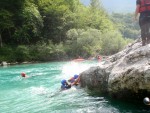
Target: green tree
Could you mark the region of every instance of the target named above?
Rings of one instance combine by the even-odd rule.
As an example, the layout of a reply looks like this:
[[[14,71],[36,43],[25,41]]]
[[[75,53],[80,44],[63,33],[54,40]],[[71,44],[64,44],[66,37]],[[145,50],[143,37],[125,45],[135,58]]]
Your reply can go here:
[[[64,4],[67,2],[65,0],[59,1],[61,0],[54,0],[56,1],[51,0],[46,3],[48,4],[44,3],[46,5],[41,5],[42,0],[40,0],[39,4],[41,13],[43,17],[44,23],[43,34],[43,38],[44,36],[45,40],[51,40],[55,43],[59,43],[65,40],[65,30],[64,28],[65,24],[65,20],[64,15],[69,9],[68,4]]]
[[[100,0],[90,0],[90,5],[93,10],[96,10],[94,9],[98,10],[100,10],[98,9],[102,10],[102,8]]]
[[[101,32],[99,30],[95,29],[89,29],[85,31],[86,30],[80,29],[72,29],[67,32],[67,38],[68,36],[69,43],[67,43],[69,49],[68,50],[67,49],[69,56],[74,56],[79,57],[77,56],[87,57],[92,56],[96,54],[100,51],[101,45]]]
[[[18,16],[24,4],[24,0],[1,0],[0,3],[0,28],[1,36],[0,41],[2,46],[2,41],[3,43],[7,43],[7,44],[12,42],[13,38],[12,37],[15,30],[19,23],[20,23],[19,16]]]
[[[12,18],[13,14],[12,14],[6,10],[3,10],[3,8],[0,12],[0,19],[1,17],[0,22],[0,47],[4,46],[3,45],[3,41],[2,38],[3,40],[2,35],[2,33],[5,29],[5,31],[8,30],[8,32],[10,28],[14,27],[14,24],[11,18]]]
[[[113,31],[115,32],[105,32],[102,36],[102,47],[100,48],[102,48],[100,53],[105,55],[109,55],[114,54],[120,51],[126,44],[126,40],[122,38],[122,36],[119,32]]]
[[[11,51],[17,50],[15,53],[11,52],[15,57],[17,61],[31,60],[38,60],[47,61],[59,59],[69,57],[75,57],[80,56],[87,57],[92,56],[99,53],[108,54],[112,54],[118,51],[128,41],[124,40],[119,32],[114,33],[114,31],[120,31],[123,36],[132,37],[134,33],[137,33],[135,26],[127,24],[130,20],[128,18],[120,19],[118,23],[114,20],[111,20],[109,16],[101,5],[101,1],[97,0],[91,0],[91,3],[89,7],[82,5],[79,0],[26,0],[28,1],[22,0],[1,0],[0,3],[0,46],[5,45],[6,48],[1,48],[1,51],[9,50],[9,48],[15,48]],[[2,52],[0,56],[1,59],[12,59],[7,56],[5,52]],[[28,59],[23,58],[21,59],[16,55],[25,55]],[[117,26],[124,26],[128,25],[128,28],[123,29],[123,28]],[[117,14],[118,18],[121,18],[121,16]],[[23,51],[20,50],[25,50],[25,54]],[[130,27],[135,29],[129,29]],[[109,43],[109,46],[106,44]]]
[[[135,39],[139,37],[140,33],[140,30],[138,22],[134,22],[133,19],[133,14],[129,13],[125,14],[116,13],[112,13],[111,18],[111,19],[115,24],[116,26],[119,30],[125,39],[126,38]]]
[[[43,21],[39,11],[38,12],[38,7],[36,7],[36,5],[30,2],[25,2],[25,4],[21,14],[20,15],[22,18],[21,17],[22,21],[22,25],[19,26],[16,30],[14,34],[14,36],[18,43],[19,42],[21,44],[25,44],[34,43],[38,41],[41,35],[41,30],[43,26]]]
[[[29,61],[30,59],[29,49],[25,46],[24,45],[20,45],[16,48],[15,53],[16,59],[15,57],[16,61],[21,62],[25,61]]]

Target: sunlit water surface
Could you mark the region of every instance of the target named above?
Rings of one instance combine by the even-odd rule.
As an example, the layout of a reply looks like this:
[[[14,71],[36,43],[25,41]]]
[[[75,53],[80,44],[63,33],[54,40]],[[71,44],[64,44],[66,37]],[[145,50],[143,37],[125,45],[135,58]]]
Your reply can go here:
[[[63,79],[68,79],[74,75],[74,74],[78,74],[92,66],[97,66],[102,64],[95,62],[79,62],[81,63],[73,62],[53,62],[51,63],[31,64],[11,66],[5,67],[0,67],[0,113],[146,113],[150,112],[149,108],[142,103],[141,105],[137,104],[133,104],[122,102],[108,98],[104,96],[95,96],[90,94],[85,90],[81,88],[77,89],[74,87],[68,90],[59,93],[60,87],[60,81]],[[24,72],[30,77],[25,79],[20,76],[20,72]]]

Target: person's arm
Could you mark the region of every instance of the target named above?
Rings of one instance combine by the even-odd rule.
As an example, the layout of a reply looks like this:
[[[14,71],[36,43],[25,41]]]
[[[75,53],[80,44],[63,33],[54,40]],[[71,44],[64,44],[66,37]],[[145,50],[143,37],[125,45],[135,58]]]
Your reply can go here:
[[[135,12],[135,16],[134,19],[137,20],[138,15],[140,6],[138,3],[136,6]]]
[[[80,81],[80,76],[75,80],[76,81],[71,84],[73,86],[74,85],[78,85]]]
[[[70,82],[74,81],[74,78],[73,77],[69,79],[68,82]]]

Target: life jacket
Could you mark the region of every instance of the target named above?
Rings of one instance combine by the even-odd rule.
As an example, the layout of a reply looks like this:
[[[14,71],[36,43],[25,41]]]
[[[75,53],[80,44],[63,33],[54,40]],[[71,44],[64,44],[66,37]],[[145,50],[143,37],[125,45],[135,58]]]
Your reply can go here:
[[[147,11],[150,11],[150,0],[140,0],[140,6],[139,13]]]

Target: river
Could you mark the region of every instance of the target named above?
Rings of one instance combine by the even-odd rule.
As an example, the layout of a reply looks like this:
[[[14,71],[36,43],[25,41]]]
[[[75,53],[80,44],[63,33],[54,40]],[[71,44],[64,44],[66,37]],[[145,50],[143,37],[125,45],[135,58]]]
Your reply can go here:
[[[78,74],[92,66],[97,66],[101,64],[97,62],[84,62],[80,63],[74,62],[52,62],[50,63],[29,64],[10,66],[4,67],[0,67],[0,113],[149,113],[150,109],[141,102],[141,104],[122,102],[118,100],[114,100],[105,96],[98,95],[94,95],[90,93],[84,89],[80,88],[76,89],[74,87],[68,90],[60,92],[60,85],[61,85],[60,81],[63,79],[68,79],[74,75],[74,74]],[[20,75],[21,72],[25,72],[30,78],[22,78]]]

